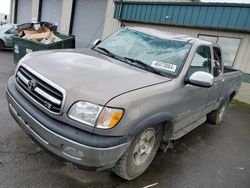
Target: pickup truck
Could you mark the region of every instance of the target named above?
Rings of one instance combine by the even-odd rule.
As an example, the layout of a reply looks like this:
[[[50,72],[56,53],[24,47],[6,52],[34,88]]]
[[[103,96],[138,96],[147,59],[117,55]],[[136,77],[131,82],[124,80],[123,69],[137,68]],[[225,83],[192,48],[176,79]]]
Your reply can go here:
[[[10,113],[22,129],[37,143],[48,152],[67,161],[90,170],[112,169],[114,173],[127,180],[131,180],[139,176],[148,168],[159,148],[166,150],[171,140],[175,140],[183,136],[207,120],[214,124],[220,124],[227,105],[239,90],[241,72],[224,66],[221,48],[217,44],[184,35],[164,32],[148,28],[136,27],[125,27],[110,36],[103,41],[97,40],[91,49],[74,49],[43,51],[29,53],[18,63],[14,75],[10,77],[7,86],[7,97]]]

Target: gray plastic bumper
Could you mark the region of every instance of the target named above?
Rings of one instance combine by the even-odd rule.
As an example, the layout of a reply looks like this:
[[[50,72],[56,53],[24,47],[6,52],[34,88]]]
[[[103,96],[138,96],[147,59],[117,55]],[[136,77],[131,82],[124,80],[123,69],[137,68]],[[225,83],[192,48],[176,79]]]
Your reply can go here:
[[[112,167],[115,163],[122,155],[126,150],[130,142],[123,143],[112,147],[101,148],[85,145],[83,143],[79,143],[73,140],[67,138],[56,133],[49,129],[38,121],[27,112],[13,97],[7,89],[7,93],[6,93],[9,104],[9,110],[13,117],[19,125],[24,131],[27,134],[37,141],[40,144],[49,151],[58,156],[66,160],[82,166],[97,169],[103,169],[107,168]]]

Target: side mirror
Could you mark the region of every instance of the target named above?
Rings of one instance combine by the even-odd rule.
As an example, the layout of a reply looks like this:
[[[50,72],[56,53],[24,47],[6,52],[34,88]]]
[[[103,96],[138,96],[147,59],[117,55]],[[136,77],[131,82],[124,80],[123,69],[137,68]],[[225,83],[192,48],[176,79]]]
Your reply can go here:
[[[93,42],[93,47],[97,46],[98,44],[102,42],[100,39],[98,39]]]
[[[214,80],[214,76],[211,74],[206,72],[200,71],[196,71],[198,72],[194,72],[188,79],[187,77],[187,83],[189,83],[189,84],[201,87],[211,87],[213,84]]]

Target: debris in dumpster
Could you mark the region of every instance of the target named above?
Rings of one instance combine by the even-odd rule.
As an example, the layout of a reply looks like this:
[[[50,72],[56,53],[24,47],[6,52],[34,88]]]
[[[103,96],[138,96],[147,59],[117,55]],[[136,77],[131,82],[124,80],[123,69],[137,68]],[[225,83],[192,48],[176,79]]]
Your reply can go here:
[[[55,36],[53,31],[52,31],[47,27],[44,25],[37,27],[36,28],[34,24],[34,27],[25,28],[25,29],[20,31],[18,35],[20,37],[24,39],[31,40],[35,42],[46,44],[46,45],[51,44],[62,40],[59,37]]]

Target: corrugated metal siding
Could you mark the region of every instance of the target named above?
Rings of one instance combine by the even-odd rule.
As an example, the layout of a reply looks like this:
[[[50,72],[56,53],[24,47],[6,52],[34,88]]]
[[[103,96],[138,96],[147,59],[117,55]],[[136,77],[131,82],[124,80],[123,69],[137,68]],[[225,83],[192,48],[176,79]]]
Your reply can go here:
[[[104,25],[103,38],[105,38],[115,31],[117,31],[120,27],[121,23],[116,19],[113,18],[115,7],[114,0],[108,0],[107,9],[105,24]],[[124,2],[129,1],[134,1],[151,2],[192,2],[192,0],[124,0]],[[137,12],[136,14],[138,14]]]
[[[158,24],[175,25],[193,27],[208,27],[218,29],[240,30],[245,31],[250,31],[250,5],[237,4],[205,3],[180,3],[158,2],[149,1],[151,2],[125,1],[115,1],[115,7],[114,18],[123,21],[144,22]]]

